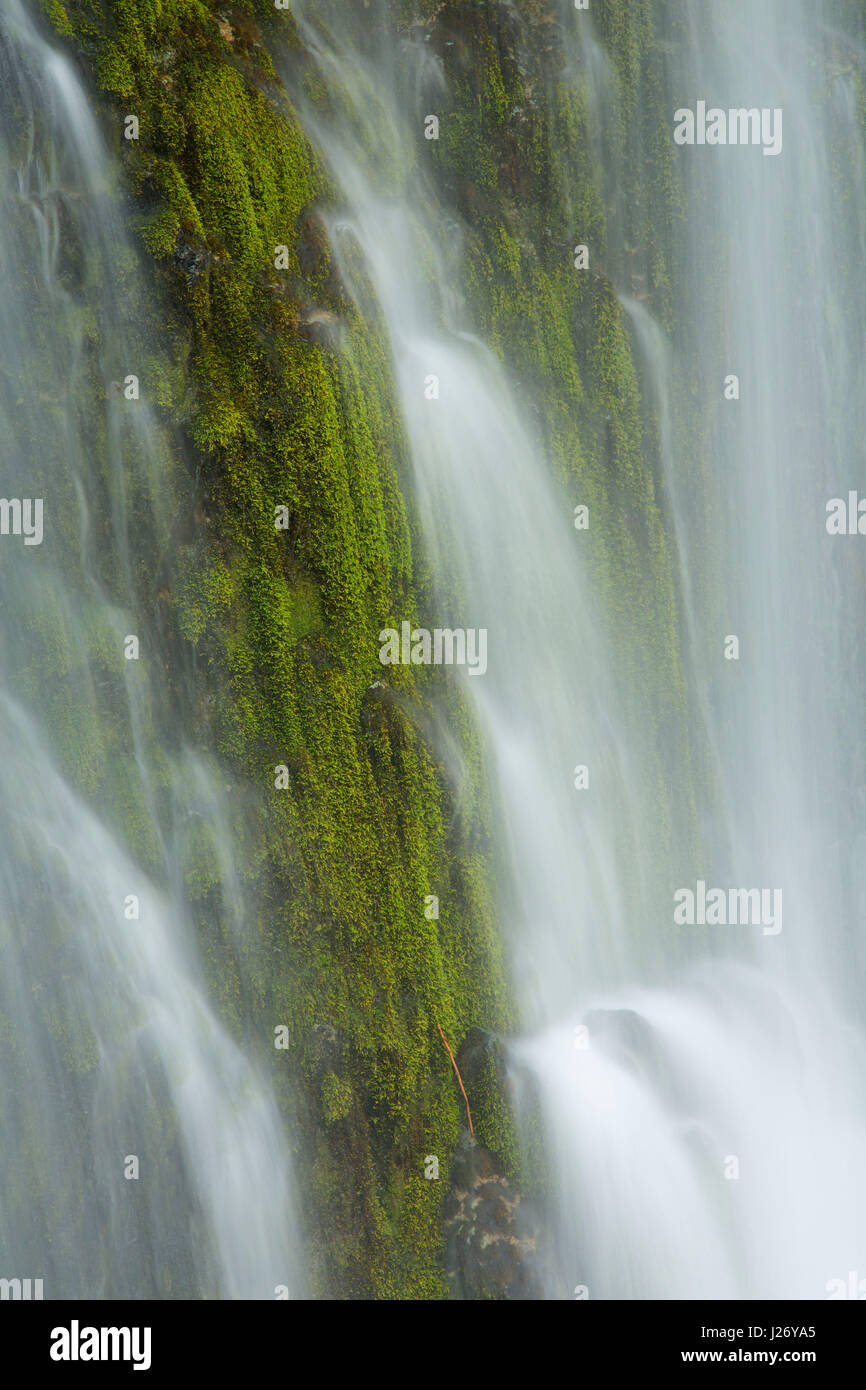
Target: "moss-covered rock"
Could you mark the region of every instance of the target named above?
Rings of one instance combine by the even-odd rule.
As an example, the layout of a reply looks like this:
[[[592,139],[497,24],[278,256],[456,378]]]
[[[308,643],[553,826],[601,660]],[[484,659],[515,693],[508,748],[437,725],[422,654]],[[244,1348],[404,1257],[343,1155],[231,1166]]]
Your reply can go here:
[[[376,634],[415,608],[411,527],[405,504],[405,449],[386,349],[375,325],[363,323],[333,276],[318,211],[329,185],[278,83],[250,6],[58,0],[47,13],[102,95],[103,120],[133,196],[140,245],[150,261],[164,345],[142,373],[142,392],[181,447],[195,488],[164,564],[161,647],[191,678],[173,702],[187,737],[221,759],[244,806],[242,883],[253,931],[239,946],[222,918],[218,867],[205,837],[187,838],[182,853],[211,991],[228,1023],[270,1064],[298,1151],[314,1293],[388,1297],[444,1297],[440,1218],[444,1186],[424,1179],[424,1155],[435,1150],[446,1165],[460,1133],[461,1111],[437,1023],[456,1041],[475,1023],[505,1029],[510,1017],[490,896],[485,884],[486,796],[483,776],[469,746],[471,784],[458,827],[448,787],[428,743],[431,677],[398,669],[383,683]],[[333,351],[320,323],[338,324],[342,352]],[[289,1049],[272,1048],[273,1028],[286,1023]],[[124,139],[126,116],[138,117],[138,140]],[[430,893],[442,903],[437,920],[424,916]],[[321,1037],[332,1039],[323,1070]]]
[[[239,944],[222,918],[218,867],[204,842],[186,844],[187,883],[212,993],[228,1023],[268,1062],[299,1154],[313,1293],[341,1296],[446,1297],[441,1207],[447,1183],[425,1178],[425,1155],[437,1155],[445,1175],[466,1117],[439,1026],[456,1050],[472,1029],[503,1036],[516,1023],[504,976],[494,897],[491,815],[481,752],[467,710],[452,692],[446,700],[465,763],[459,808],[429,740],[431,699],[443,696],[437,672],[378,666],[377,631],[413,614],[427,596],[394,381],[380,325],[363,321],[334,273],[321,214],[333,192],[277,77],[268,47],[301,48],[293,17],[263,0],[230,5],[183,0],[42,0],[49,23],[76,55],[101,102],[102,118],[134,202],[132,215],[155,298],[158,341],[142,372],[142,389],[183,462],[182,515],[161,562],[155,635],[186,738],[215,754],[232,780],[249,933]],[[654,41],[651,0],[616,0],[599,7],[599,27],[619,92],[612,140],[623,172],[626,214],[614,207],[594,157],[587,89],[564,62],[576,40],[562,31],[564,7],[543,1],[441,0],[417,6],[405,2],[374,12],[396,32],[424,29],[448,79],[430,171],[467,230],[464,275],[479,330],[537,403],[540,435],[560,478],[591,508],[606,542],[593,551],[598,583],[618,621],[624,678],[630,690],[651,681],[653,694],[633,716],[657,721],[647,741],[682,714],[673,586],[654,480],[652,427],[642,409],[628,328],[610,277],[630,246],[638,258],[632,272],[661,315],[668,313],[665,238],[649,246],[648,227],[675,215],[670,159],[646,54]],[[473,1075],[476,1135],[509,1174],[520,1162],[507,1091],[490,1052]],[[590,246],[590,272],[574,270],[575,243]],[[145,567],[141,603],[153,605],[153,567]],[[278,1024],[289,1028],[289,1049],[271,1047]],[[138,140],[124,139],[126,116],[138,117]],[[439,917],[424,914],[429,894],[440,899]],[[116,805],[131,826],[139,808]],[[608,240],[612,217],[626,229]]]

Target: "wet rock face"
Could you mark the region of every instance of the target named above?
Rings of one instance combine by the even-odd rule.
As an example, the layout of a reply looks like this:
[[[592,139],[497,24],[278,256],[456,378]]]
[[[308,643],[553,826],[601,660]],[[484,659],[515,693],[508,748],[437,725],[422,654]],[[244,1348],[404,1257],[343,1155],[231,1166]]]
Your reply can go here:
[[[446,1239],[446,1274],[453,1299],[534,1300],[543,1298],[539,1246],[540,1222],[530,1203],[525,1200],[513,1182],[499,1172],[493,1155],[465,1133],[451,1164],[451,1187],[444,1206],[444,1231]]]
[[[197,239],[191,240],[179,237],[174,256],[175,263],[184,274],[189,284],[194,284],[209,267],[212,262],[212,257],[203,242]]]

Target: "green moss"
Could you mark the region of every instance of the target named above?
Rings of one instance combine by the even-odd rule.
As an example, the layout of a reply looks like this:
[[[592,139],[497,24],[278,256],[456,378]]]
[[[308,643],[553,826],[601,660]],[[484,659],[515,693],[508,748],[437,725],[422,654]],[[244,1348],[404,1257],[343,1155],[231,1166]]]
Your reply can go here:
[[[62,0],[40,0],[40,4],[53,28],[64,38],[74,38],[74,30],[67,14]]]
[[[346,1079],[336,1077],[333,1072],[327,1072],[322,1085],[322,1100],[323,1112],[326,1124],[331,1125],[348,1117],[351,1113],[353,1101],[353,1094],[351,1085]]]
[[[243,815],[233,827],[248,923],[243,941],[232,936],[220,904],[221,867],[212,838],[200,823],[183,828],[178,845],[211,991],[225,1019],[273,1069],[274,1083],[304,1156],[297,1169],[309,1187],[311,1284],[316,1293],[387,1297],[444,1297],[439,1214],[463,1113],[437,1023],[456,1044],[475,1023],[505,1030],[510,1016],[488,883],[486,789],[465,709],[453,712],[465,731],[468,782],[460,822],[428,740],[432,699],[456,701],[433,674],[397,669],[382,681],[377,632],[415,613],[417,577],[405,452],[387,343],[376,325],[363,323],[331,277],[329,249],[315,209],[330,190],[248,17],[254,9],[292,43],[291,21],[266,8],[96,1],[67,9],[107,103],[105,120],[140,206],[139,231],[158,295],[162,349],[145,357],[144,392],[168,433],[185,443],[196,495],[173,484],[181,508],[161,582],[160,649],[167,669],[195,669],[192,706],[182,703],[187,741],[218,752],[226,778],[243,791]],[[142,862],[150,862],[145,809],[115,799],[111,813],[125,822]],[[486,121],[500,120],[507,97],[491,58],[481,103]],[[318,342],[309,306],[340,326],[340,354]],[[425,1181],[422,1158],[431,1151],[441,1157],[443,1180]],[[290,1026],[289,1052],[271,1046],[276,1022]],[[122,138],[126,114],[140,117],[139,141]],[[442,901],[439,921],[423,916],[429,892]],[[275,246],[289,246],[289,269],[275,268]],[[289,768],[289,788],[275,789],[274,768]],[[489,181],[496,176],[480,145],[475,155]],[[274,526],[279,507],[288,508],[288,529]],[[70,730],[75,749],[87,747],[83,730]],[[101,753],[94,763],[93,788],[100,786]],[[141,270],[129,266],[131,293]]]

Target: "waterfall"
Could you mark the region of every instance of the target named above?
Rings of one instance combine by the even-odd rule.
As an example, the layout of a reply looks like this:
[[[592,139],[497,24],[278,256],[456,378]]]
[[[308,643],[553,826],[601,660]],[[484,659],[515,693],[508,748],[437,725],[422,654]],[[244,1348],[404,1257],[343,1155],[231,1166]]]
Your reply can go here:
[[[273,1298],[278,1285],[303,1295],[285,1132],[267,1081],[217,1018],[199,961],[184,875],[196,854],[216,883],[210,904],[240,935],[245,908],[232,831],[232,789],[224,772],[187,742],[177,709],[191,694],[177,655],[164,645],[157,614],[177,516],[190,515],[195,500],[148,402],[145,367],[155,360],[147,326],[156,316],[128,230],[129,208],[73,62],[44,38],[20,0],[1,0],[0,9],[0,406],[2,494],[0,665],[0,1058],[4,1142],[0,1168],[0,1273],[6,1278],[41,1278],[46,1298]]]
[[[335,193],[322,203],[337,285],[390,345],[412,504],[419,624],[486,635],[484,666],[445,672],[424,730],[459,787],[466,710],[491,777],[499,917],[519,1023],[505,1045],[528,1173],[544,1196],[540,1249],[548,1298],[818,1298],[866,1277],[866,1018],[863,1014],[866,764],[858,729],[865,675],[858,620],[866,582],[857,523],[866,386],[863,379],[866,42],[849,0],[660,0],[634,7],[614,35],[610,9],[559,0],[443,5],[423,24],[404,0],[296,0],[259,33],[219,18],[232,77],[256,71],[256,39],[288,25],[290,42],[272,55]],[[0,1068],[0,1278],[42,1280],[46,1298],[269,1298],[306,1293],[289,1129],[265,1070],[274,1053],[249,998],[262,993],[252,781],[242,786],[212,752],[198,652],[174,633],[184,564],[207,548],[194,465],[168,424],[181,349],[150,279],[136,223],[144,219],[75,62],[24,0],[0,0]],[[545,303],[580,362],[547,361],[547,375],[569,380],[553,426],[542,352],[534,376],[478,316],[510,291],[475,244],[496,225],[504,264],[560,266]],[[483,108],[506,110],[515,93],[545,116],[535,221],[515,155],[510,184],[483,141]],[[497,66],[472,71],[473,19],[493,29],[522,80],[506,90]],[[310,1200],[325,1204],[327,1147],[337,1108],[308,1151]],[[328,353],[352,352],[330,303],[304,306]],[[603,320],[617,363],[585,361]],[[260,96],[280,110],[282,99],[262,59]],[[638,50],[652,67],[647,81],[623,75]],[[643,232],[666,187],[667,221]],[[470,107],[450,102],[461,64]],[[390,1223],[390,1208],[369,1203],[363,1221]],[[313,1251],[345,1238],[340,1217]],[[516,106],[511,132],[539,133]],[[378,1119],[346,1083],[371,1132]],[[628,45],[652,21],[652,43]]]
[[[611,210],[609,260],[659,445],[658,497],[674,562],[687,727],[678,749],[651,749],[641,727],[639,698],[618,680],[616,602],[602,594],[571,523],[572,503],[545,453],[524,387],[476,335],[462,290],[462,231],[418,152],[418,133],[447,79],[424,39],[362,47],[337,5],[300,0],[294,12],[319,82],[304,83],[288,60],[285,74],[305,127],[329,164],[343,201],[329,228],[342,275],[363,313],[383,316],[391,341],[419,512],[437,588],[436,622],[489,631],[488,673],[463,679],[496,774],[510,882],[500,907],[524,1029],[511,1054],[535,1078],[547,1136],[555,1230],[550,1297],[824,1297],[831,1281],[866,1266],[864,1052],[860,926],[863,783],[856,714],[861,682],[855,605],[863,590],[855,539],[827,536],[824,503],[856,487],[864,393],[860,367],[863,156],[858,110],[863,49],[834,24],[830,3],[679,0],[655,51],[670,112],[697,103],[784,111],[784,147],[777,157],[751,146],[676,150],[684,212],[672,267],[675,328],[666,330],[618,272],[623,208]],[[567,39],[567,78],[581,90],[594,123],[596,156],[609,147],[615,86],[590,18],[562,1],[558,22]],[[778,891],[784,911],[728,926],[674,921],[675,892],[709,888]],[[665,802],[658,767],[691,749],[694,802]],[[572,784],[575,764],[591,768],[586,792]],[[739,400],[724,398],[729,376],[739,376]]]

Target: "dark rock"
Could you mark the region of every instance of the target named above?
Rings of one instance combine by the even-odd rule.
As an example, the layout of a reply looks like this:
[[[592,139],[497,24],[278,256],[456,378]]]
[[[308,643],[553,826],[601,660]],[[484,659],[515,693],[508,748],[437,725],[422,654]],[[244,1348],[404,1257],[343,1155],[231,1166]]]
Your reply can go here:
[[[311,212],[302,218],[298,232],[295,247],[300,268],[305,277],[311,278],[325,274],[330,262],[330,245],[326,228],[323,222],[315,212]]]
[[[463,1300],[539,1300],[544,1297],[539,1252],[540,1221],[531,1203],[524,1199],[516,1185],[499,1171],[494,1156],[464,1132],[451,1166],[451,1184],[443,1209],[446,1246],[446,1273],[453,1298]]]
[[[325,348],[337,348],[340,344],[343,332],[343,321],[331,311],[320,309],[310,310],[300,321],[299,326],[300,336]]]
[[[182,270],[190,284],[194,284],[204,271],[208,269],[212,258],[204,243],[199,240],[186,240],[181,235],[178,239],[174,254],[174,260],[177,266]]]
[[[335,1028],[329,1023],[325,1021],[318,1021],[311,1029],[309,1053],[315,1061],[317,1072],[333,1069],[339,1062],[341,1051],[339,1036]]]

